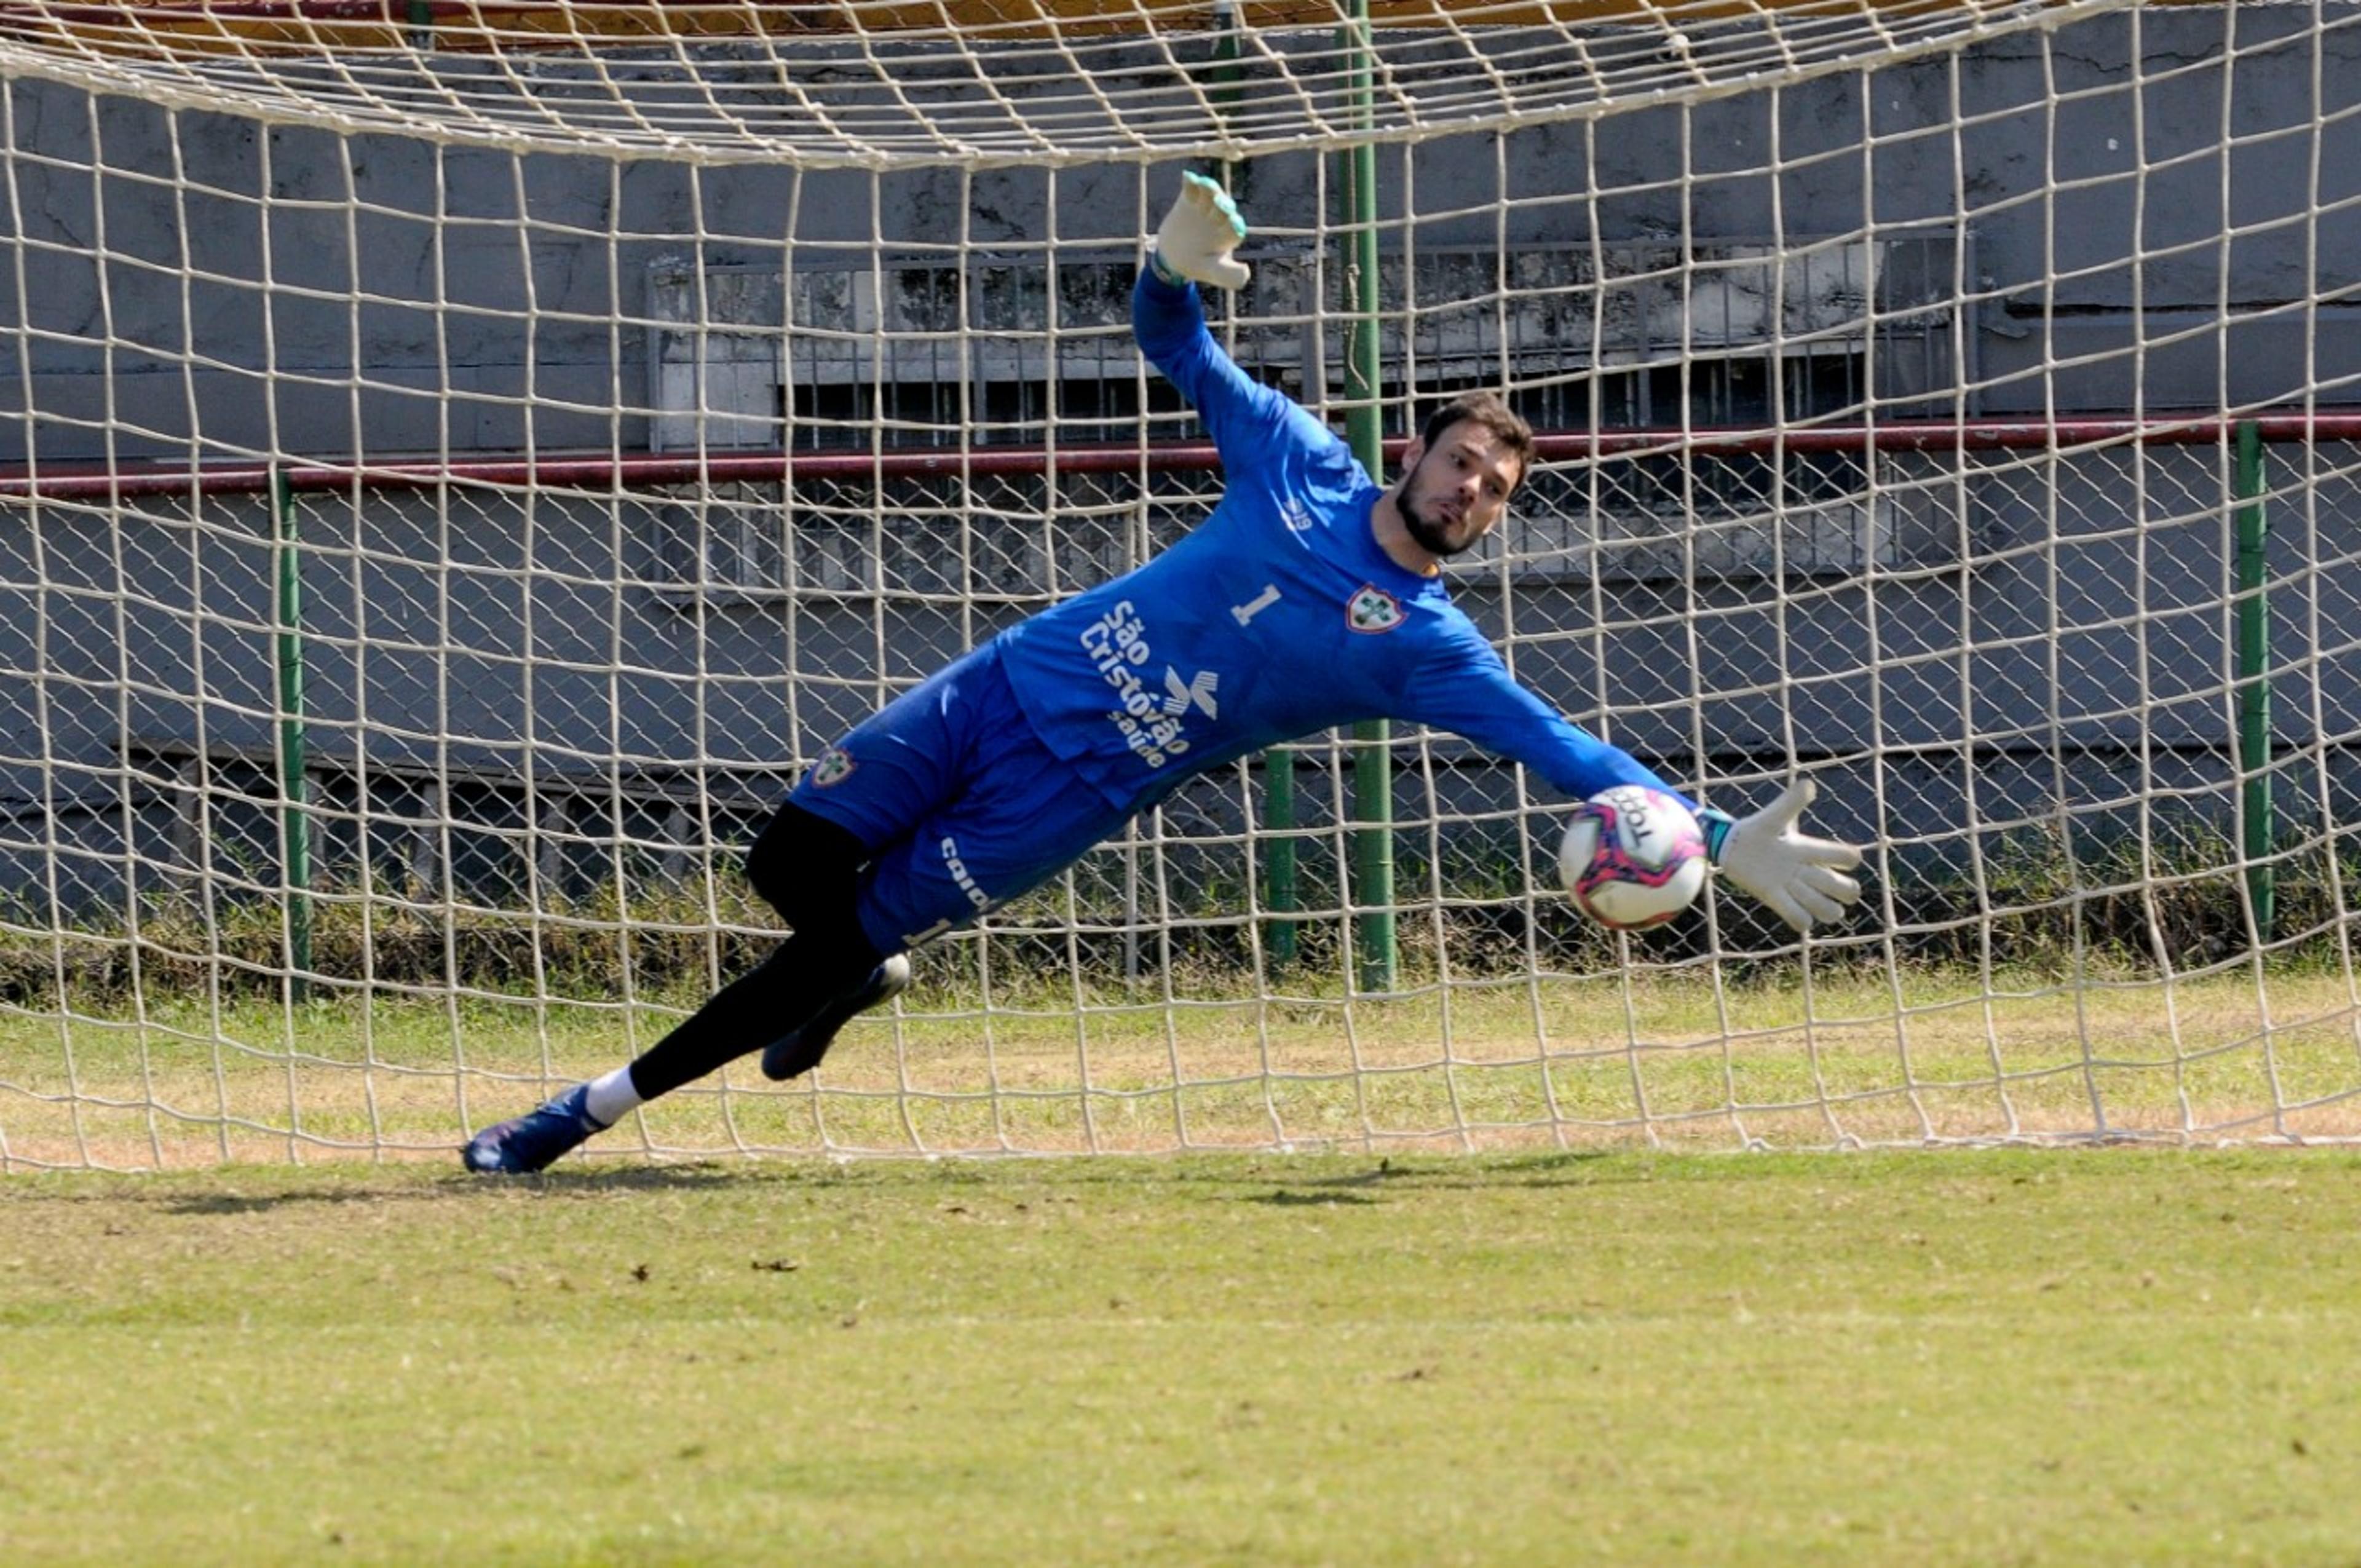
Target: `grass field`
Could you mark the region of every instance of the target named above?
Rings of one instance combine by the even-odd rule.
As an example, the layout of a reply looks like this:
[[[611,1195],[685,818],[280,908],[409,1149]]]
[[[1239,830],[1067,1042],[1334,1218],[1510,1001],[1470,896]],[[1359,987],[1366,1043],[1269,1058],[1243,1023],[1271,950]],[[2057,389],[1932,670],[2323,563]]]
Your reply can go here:
[[[559,1003],[157,1003],[132,1016],[0,1020],[0,1563],[2354,1563],[2360,1561],[2361,1150],[2196,1147],[2216,1134],[2350,1140],[2361,1126],[2361,1062],[2351,990],[2338,972],[2237,973],[2153,984],[1907,977],[1732,988],[1629,977],[1454,990],[1390,1002],[1202,997],[1037,1007],[939,992],[849,1032],[818,1085],[764,1086],[741,1069],[666,1101],[541,1179],[472,1179],[451,1157],[464,1129],[619,1058],[668,1015]],[[926,1161],[740,1157],[747,1150],[1200,1149],[1277,1137],[1328,1151]],[[2191,1146],[1746,1153],[1738,1148],[2084,1135],[2104,1129]]]
[[[2340,1151],[2001,1150],[1859,1155],[1597,1155],[591,1167],[492,1182],[435,1166],[16,1176],[0,1187],[0,1563],[2350,1563],[2360,1559],[2361,1158]]]

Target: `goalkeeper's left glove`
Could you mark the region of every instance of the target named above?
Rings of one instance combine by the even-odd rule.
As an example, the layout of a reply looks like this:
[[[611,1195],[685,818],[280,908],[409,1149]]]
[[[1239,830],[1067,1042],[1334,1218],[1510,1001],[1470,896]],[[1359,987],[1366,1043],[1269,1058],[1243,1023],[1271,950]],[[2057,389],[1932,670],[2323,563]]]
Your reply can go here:
[[[1248,280],[1251,269],[1231,256],[1248,230],[1230,196],[1214,181],[1193,172],[1185,173],[1182,191],[1159,229],[1149,260],[1154,271],[1169,284],[1191,280],[1235,291]]]
[[[1844,873],[1861,864],[1861,851],[1850,845],[1796,834],[1793,825],[1816,794],[1817,784],[1807,777],[1793,783],[1771,806],[1741,819],[1709,810],[1700,814],[1710,859],[1726,875],[1799,932],[1808,931],[1816,921],[1833,921],[1861,895],[1859,882]]]

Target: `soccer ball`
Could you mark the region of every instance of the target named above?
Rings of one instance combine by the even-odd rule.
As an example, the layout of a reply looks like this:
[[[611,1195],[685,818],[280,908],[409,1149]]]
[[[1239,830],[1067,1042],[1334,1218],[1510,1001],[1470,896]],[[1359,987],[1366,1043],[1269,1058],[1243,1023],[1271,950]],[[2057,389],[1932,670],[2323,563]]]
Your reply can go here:
[[[1705,883],[1708,861],[1703,834],[1694,816],[1678,799],[1651,787],[1625,784],[1599,792],[1576,809],[1561,844],[1559,861],[1562,883],[1576,906],[1596,922],[1613,929],[1642,929],[1672,919],[1694,901]]]

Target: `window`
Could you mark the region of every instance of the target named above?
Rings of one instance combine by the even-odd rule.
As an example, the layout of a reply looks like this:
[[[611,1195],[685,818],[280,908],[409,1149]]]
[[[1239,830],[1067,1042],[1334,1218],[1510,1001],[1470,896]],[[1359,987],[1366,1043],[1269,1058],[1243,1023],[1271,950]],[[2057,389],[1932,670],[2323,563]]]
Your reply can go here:
[[[1432,247],[1382,260],[1380,357],[1397,434],[1454,390],[1506,384],[1538,430],[1573,432],[1764,430],[1909,415],[1959,383],[1949,298],[1960,240],[1947,231],[1794,245],[1552,244],[1510,248]],[[1156,440],[1178,439],[1194,424],[1170,386],[1143,369],[1128,327],[1134,256],[1059,254],[1016,257],[981,254],[796,269],[659,268],[650,275],[657,449],[889,450],[1132,441],[1145,418]],[[1521,573],[1555,577],[1684,572],[1851,571],[1951,533],[1939,507],[1918,506],[1863,454],[1785,454],[1669,438],[1658,447],[1537,473],[1495,543]],[[954,496],[955,480],[771,490],[763,506],[706,506],[696,549],[665,548],[686,582],[755,595],[792,584],[869,586],[888,547],[862,542],[888,515],[894,538],[928,538],[990,583],[1016,597],[1073,589],[1090,560],[1126,565],[1163,525],[1169,497],[1116,499],[1103,480],[1071,498],[1008,481]],[[1239,311],[1235,353],[1250,373],[1299,397],[1343,385],[1348,330],[1340,269],[1306,252],[1263,251]],[[1071,563],[1058,534],[1071,520],[1090,539]],[[1178,485],[1181,499],[1217,488],[1204,476]],[[970,521],[993,537],[956,540]]]
[[[1953,412],[1950,391],[1959,385],[1951,299],[1960,242],[1953,230],[1785,245],[1634,243],[1615,247],[1439,253],[1385,280],[1411,302],[1387,345],[1389,372],[1413,418],[1457,390],[1510,381],[1519,408],[1538,430],[1601,435],[1602,456],[1537,472],[1475,568],[1492,571],[1505,552],[1516,575],[1543,580],[1857,573],[1872,561],[1916,560],[1954,548],[1956,496],[1927,477],[1927,463],[1852,451],[1797,451],[1713,439],[1714,433],[1780,431]],[[1612,440],[1617,432],[1662,432],[1665,438],[1638,446]]]

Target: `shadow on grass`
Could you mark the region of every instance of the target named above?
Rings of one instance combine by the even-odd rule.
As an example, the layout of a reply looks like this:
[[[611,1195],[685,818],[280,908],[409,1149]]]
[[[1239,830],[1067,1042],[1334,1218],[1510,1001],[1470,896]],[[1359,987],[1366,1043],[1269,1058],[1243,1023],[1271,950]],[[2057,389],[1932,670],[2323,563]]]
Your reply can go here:
[[[225,1215],[256,1213],[313,1206],[361,1205],[410,1201],[507,1201],[523,1197],[588,1196],[611,1192],[708,1191],[745,1186],[775,1184],[793,1176],[776,1169],[714,1165],[555,1171],[528,1176],[489,1177],[456,1171],[415,1183],[298,1186],[272,1191],[159,1192],[153,1195],[166,1212],[177,1215]]]
[[[1642,1180],[1653,1179],[1648,1171],[1637,1168],[1618,1177],[1599,1168],[1620,1157],[1629,1165],[1628,1151],[1554,1151],[1545,1155],[1498,1155],[1417,1157],[1405,1161],[1385,1157],[1373,1168],[1332,1175],[1300,1178],[1289,1185],[1293,1191],[1255,1201],[1308,1202],[1338,1201],[1338,1191],[1384,1189],[1463,1190],[1515,1186],[1535,1187],[1598,1185],[1602,1180]],[[1256,1174],[1267,1178],[1274,1173],[1267,1163]]]
[[[1377,1206],[1381,1200],[1362,1193],[1333,1190],[1311,1191],[1282,1189],[1269,1193],[1246,1196],[1243,1201],[1267,1206],[1288,1207],[1317,1207]]]
[[[1595,1186],[1608,1182],[1653,1179],[1646,1169],[1616,1176],[1599,1167],[1614,1156],[1603,1151],[1556,1151],[1542,1156],[1433,1157],[1398,1162],[1389,1156],[1374,1167],[1331,1175],[1301,1178],[1272,1192],[1244,1194],[1241,1201],[1269,1205],[1374,1204],[1382,1201],[1371,1194],[1386,1188],[1404,1191]],[[1266,1164],[1254,1174],[1265,1178],[1273,1174]]]
[[[168,1185],[146,1186],[155,1178],[142,1177],[63,1201],[148,1201],[175,1216],[236,1215],[414,1201],[479,1203],[650,1194],[863,1189],[946,1190],[1047,1185],[1070,1192],[1137,1193],[1144,1185],[1212,1201],[1284,1207],[1369,1206],[1422,1192],[1624,1185],[1662,1180],[1773,1173],[1780,1161],[1742,1157],[1560,1150],[1531,1154],[1365,1157],[1265,1155],[1112,1157],[1088,1160],[819,1161],[735,1158],[652,1163],[570,1163],[534,1176],[489,1176],[415,1165],[214,1173],[220,1188],[194,1191],[177,1175]]]

